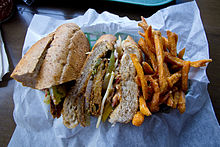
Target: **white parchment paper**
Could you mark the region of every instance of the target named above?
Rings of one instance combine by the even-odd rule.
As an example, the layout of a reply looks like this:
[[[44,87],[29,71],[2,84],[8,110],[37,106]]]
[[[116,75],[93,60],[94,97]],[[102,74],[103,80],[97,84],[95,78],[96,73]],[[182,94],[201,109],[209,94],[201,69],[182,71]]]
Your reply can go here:
[[[9,72],[9,64],[7,56],[5,49],[4,43],[2,38],[1,31],[0,29],[0,81],[2,81],[2,77],[8,72]]]
[[[173,110],[169,113],[158,113],[150,117],[145,117],[145,120],[141,127],[136,127],[131,124],[117,124],[113,127],[108,123],[101,123],[100,127],[96,130],[95,125],[97,120],[93,118],[89,127],[83,128],[79,126],[73,129],[67,129],[62,123],[62,117],[58,119],[53,119],[49,111],[49,107],[43,103],[44,96],[43,92],[24,87],[19,83],[15,83],[14,98],[15,107],[14,110],[14,119],[17,125],[14,133],[9,144],[9,146],[62,146],[99,146],[103,147],[108,146],[195,146],[208,146],[206,145],[216,146],[220,145],[220,132],[219,125],[214,114],[209,95],[207,89],[208,79],[206,75],[206,68],[201,68],[197,69],[191,68],[189,77],[190,79],[190,87],[186,97],[186,112],[181,115],[177,110]],[[164,35],[166,30],[170,30],[178,34],[179,38],[178,45],[178,51],[186,46],[186,53],[183,58],[191,61],[209,58],[209,51],[208,44],[203,26],[201,20],[199,10],[195,2],[189,2],[183,4],[172,6],[159,11],[147,19],[148,24],[152,25],[154,29],[161,30]],[[138,33],[139,28],[136,21],[130,20],[126,17],[122,18],[116,15],[106,12],[99,14],[94,9],[89,9],[84,15],[70,20],[58,20],[45,16],[35,15],[28,29],[23,49],[23,54],[38,40],[42,37],[53,31],[61,24],[69,22],[74,22],[78,24],[85,33],[94,34],[101,34],[105,33],[118,34],[129,34],[137,41],[140,37]]]

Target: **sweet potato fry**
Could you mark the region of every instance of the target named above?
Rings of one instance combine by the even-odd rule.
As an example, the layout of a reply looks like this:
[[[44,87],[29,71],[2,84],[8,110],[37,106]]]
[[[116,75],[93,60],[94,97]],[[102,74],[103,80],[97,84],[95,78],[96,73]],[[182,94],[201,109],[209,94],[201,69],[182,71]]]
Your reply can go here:
[[[205,60],[201,60],[190,62],[190,66],[195,67],[199,67],[206,66],[206,63],[212,62],[212,59],[203,59]]]
[[[190,67],[190,61],[184,61],[184,64],[182,68],[182,89],[185,93],[187,91],[188,87],[188,74]]]
[[[185,97],[185,93],[182,91],[180,91],[180,96],[178,102],[178,106],[177,107],[178,109],[181,114],[185,112],[185,104],[186,102]]]
[[[164,61],[163,65],[166,77],[169,77],[170,76],[170,72],[168,67],[166,63]]]
[[[160,96],[160,92],[157,92],[153,94],[153,97],[150,103],[150,108],[151,112],[155,112],[159,111],[159,104]]]
[[[141,125],[144,121],[144,115],[139,111],[133,116],[132,123],[135,127],[136,126],[141,126]]]
[[[169,45],[168,46],[169,52],[170,50],[171,55],[176,57],[177,55],[177,51],[176,47],[177,47],[178,36],[174,33],[168,30],[167,32],[168,42]]]
[[[172,76],[167,77],[167,81],[170,88],[172,88],[175,83],[178,83],[176,82],[180,79],[181,75],[181,72],[177,72],[171,75]]]
[[[152,51],[154,53],[155,53],[154,44],[154,42],[152,34],[152,28],[150,25],[145,32],[145,37],[146,43],[148,47],[148,49]]]
[[[146,80],[150,81],[155,93],[158,92],[160,92],[160,89],[158,83],[155,79],[153,79],[151,75],[146,75],[148,76],[145,75]]]
[[[178,58],[183,59],[184,53],[185,55],[185,48],[184,48],[179,52],[178,57]]]
[[[172,91],[169,91],[168,93],[161,98],[160,97],[159,105],[163,104],[170,96],[172,93]]]
[[[135,78],[135,80],[136,84],[141,87],[141,84],[140,79],[137,75]]]
[[[162,37],[163,42],[164,46],[164,51],[167,51],[167,47],[168,49],[169,47],[168,39],[164,37]]]
[[[157,63],[155,55],[148,49],[145,42],[143,38],[140,38],[138,42],[139,45],[141,49],[144,53],[150,60],[153,68],[156,73],[157,71]]]
[[[148,56],[148,49],[145,42],[144,38],[140,38],[138,42],[138,44],[143,52],[144,52],[144,54]]]
[[[145,33],[143,33],[139,31],[137,32],[143,37],[145,37]]]
[[[167,106],[173,107],[174,101],[173,96],[173,92],[171,90],[171,94],[170,94],[168,99],[167,102]]]
[[[153,74],[154,72],[150,65],[146,62],[142,62],[142,65],[145,73],[148,74]]]
[[[173,64],[177,65],[181,67],[183,66],[184,62],[185,61],[177,57],[172,56],[169,52],[164,52],[165,56],[165,61],[170,63]]]
[[[159,78],[160,92],[163,93],[166,89],[168,85],[167,81],[166,80],[165,73],[163,65],[164,59],[164,54],[162,40],[161,34],[160,32],[156,32],[154,38],[156,53],[157,60],[158,64],[158,70]]]
[[[146,104],[145,100],[142,95],[141,97],[140,95],[139,102],[139,106],[141,113],[147,116],[148,116],[152,115]]]
[[[142,21],[138,23],[138,27],[139,25],[144,31],[147,30],[148,26],[148,25],[146,21],[142,15],[141,18]]]
[[[145,80],[143,68],[142,67],[138,60],[137,56],[134,54],[130,54],[131,59],[137,72],[138,77],[140,78],[142,90],[145,101],[146,100],[148,99],[148,92],[147,81]]]
[[[175,92],[174,93],[174,102],[172,106],[172,108],[176,108],[180,97],[180,93],[181,92],[177,91]]]

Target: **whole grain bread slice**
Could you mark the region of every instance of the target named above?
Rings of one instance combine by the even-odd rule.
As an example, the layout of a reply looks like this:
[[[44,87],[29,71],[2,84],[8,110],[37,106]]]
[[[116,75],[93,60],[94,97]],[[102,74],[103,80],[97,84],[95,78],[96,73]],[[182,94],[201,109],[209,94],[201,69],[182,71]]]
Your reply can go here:
[[[11,77],[20,82],[24,85],[36,89],[42,89],[49,88],[52,86],[61,84],[69,81],[76,80],[78,77],[80,72],[79,72],[83,65],[86,58],[86,54],[89,50],[89,44],[88,40],[85,35],[76,24],[72,23],[67,23],[58,27],[54,32],[43,38],[33,45],[23,57],[18,64],[12,74]]]
[[[114,49],[114,45],[116,40],[116,37],[112,35],[107,34],[100,37],[92,49],[92,51],[87,58],[85,63],[81,71],[81,75],[80,76],[76,81],[75,85],[72,87],[67,96],[64,102],[62,114],[63,116],[63,122],[66,127],[70,128],[74,128],[80,122],[82,126],[85,126],[86,122],[85,118],[85,111],[84,113],[85,108],[84,103],[80,103],[86,100],[81,100],[82,98],[84,99],[85,98],[84,94],[89,80],[92,73],[92,69],[93,69],[98,58],[105,56],[108,51]]]
[[[121,87],[122,91],[121,100],[120,102],[113,112],[111,113],[109,121],[110,123],[114,124],[117,122],[123,123],[127,123],[130,122],[134,115],[137,111],[138,107],[138,99],[139,93],[138,86],[135,81],[134,79],[136,75],[136,71],[129,54],[136,54],[139,60],[143,59],[142,58],[140,50],[134,40],[129,36],[128,35],[127,39],[122,42],[122,45],[124,52],[122,57],[119,71],[121,76]]]

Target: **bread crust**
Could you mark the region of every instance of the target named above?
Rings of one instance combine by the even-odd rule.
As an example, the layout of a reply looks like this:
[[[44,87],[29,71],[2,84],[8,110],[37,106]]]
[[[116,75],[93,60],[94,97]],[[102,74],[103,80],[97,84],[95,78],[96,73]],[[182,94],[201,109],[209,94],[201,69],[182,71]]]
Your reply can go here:
[[[136,71],[134,66],[130,58],[129,54],[136,54],[140,62],[141,58],[141,54],[140,50],[135,42],[132,38],[133,37],[128,36],[126,40],[124,40],[122,44],[124,52],[121,61],[120,69],[119,70],[121,77],[121,87],[122,93],[120,102],[118,105],[110,115],[110,117],[109,122],[113,124],[117,122],[123,123],[127,123],[131,121],[138,108],[138,101],[139,91],[138,86],[135,81]]]
[[[67,23],[57,27],[56,31],[43,38],[33,45],[19,62],[12,74],[11,77],[18,81],[22,83],[22,85],[30,87],[36,89],[42,89],[49,88],[52,86],[61,84],[70,81],[75,80],[79,77],[80,72],[79,72],[83,65],[86,58],[86,54],[89,50],[89,44],[88,40],[85,35],[76,24],[72,23]]]
[[[85,98],[84,94],[87,86],[87,84],[91,75],[93,67],[95,66],[95,63],[97,59],[103,57],[109,50],[113,50],[116,39],[116,37],[112,35],[108,34],[107,34],[100,37],[95,44],[92,50],[91,54],[89,54],[83,67],[81,71],[81,75],[80,76],[76,81],[75,85],[72,87],[64,101],[63,109],[62,113],[63,117],[63,122],[65,126],[69,128],[73,128],[77,126],[78,122],[80,122],[82,126],[85,126],[85,115],[83,112],[84,107],[82,103],[76,103],[76,101],[81,102],[82,100],[81,101],[82,97],[84,99]]]

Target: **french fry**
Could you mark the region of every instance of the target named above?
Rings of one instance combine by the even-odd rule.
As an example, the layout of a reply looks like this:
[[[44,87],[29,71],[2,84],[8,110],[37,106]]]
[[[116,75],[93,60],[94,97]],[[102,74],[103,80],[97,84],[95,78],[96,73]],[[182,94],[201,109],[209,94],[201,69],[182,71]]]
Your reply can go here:
[[[158,105],[159,107],[159,103],[160,97],[159,99],[160,95],[160,89],[157,81],[152,78],[152,76],[148,75],[147,77],[145,76],[147,80],[148,80],[150,81],[152,86],[154,90],[153,96],[151,101],[150,104],[150,110],[153,112],[155,112],[159,110],[159,109]]]
[[[139,111],[133,116],[132,123],[135,127],[136,126],[141,126],[141,125],[144,121],[144,115]]]
[[[178,57],[178,58],[183,59],[184,53],[185,55],[185,48],[184,48],[179,52]]]
[[[140,96],[139,100],[139,104],[140,112],[145,115],[148,116],[152,115],[146,104],[145,99],[144,100],[143,96]]]
[[[167,88],[168,84],[166,80],[165,73],[163,65],[164,59],[164,54],[162,41],[161,34],[160,32],[156,32],[154,38],[156,53],[157,60],[158,64],[158,70],[159,78],[160,92],[163,93]]]
[[[168,49],[169,47],[168,39],[164,37],[162,37],[163,42],[164,46],[164,51],[167,51],[167,47]]]
[[[177,107],[178,102],[180,97],[180,92],[179,91],[175,91],[174,94],[174,102],[172,106],[172,108],[176,109]]]
[[[142,65],[145,73],[148,74],[153,74],[154,72],[150,65],[146,62],[142,62]]]
[[[154,42],[152,34],[152,28],[150,25],[145,32],[145,37],[146,43],[148,47],[148,49],[152,51],[154,53],[155,53],[154,44]]]
[[[173,107],[174,101],[173,96],[173,92],[171,90],[171,94],[170,94],[168,99],[167,102],[167,106]]]
[[[139,31],[137,32],[143,37],[145,37],[145,33],[143,33]]]
[[[170,72],[168,67],[166,63],[164,61],[163,65],[166,77],[169,77],[170,76]]]
[[[171,75],[172,76],[167,77],[167,81],[170,88],[172,88],[175,83],[177,83],[177,80],[178,82],[181,76],[181,73],[179,72],[177,72]]]
[[[190,66],[193,67],[199,67],[206,66],[206,63],[212,62],[212,59],[203,59],[205,60],[201,60],[190,62]]]
[[[178,101],[178,106],[177,107],[178,109],[181,114],[185,112],[185,107],[186,109],[185,104],[186,102],[185,97],[185,93],[182,91],[180,91],[180,97]]]
[[[153,68],[156,73],[157,71],[157,63],[155,55],[149,50],[148,50],[145,42],[143,38],[140,38],[138,42],[138,43],[141,48],[141,49],[144,53],[150,60]]]
[[[147,81],[145,79],[144,72],[142,67],[138,60],[137,56],[134,54],[130,54],[131,59],[137,72],[138,77],[140,78],[142,90],[145,101],[146,100],[148,99],[148,92]]]
[[[141,87],[143,92],[143,96],[139,100],[139,107],[141,111],[140,113],[152,112],[156,112],[160,109],[159,105],[164,104],[172,108],[177,108],[180,113],[184,113],[186,108],[185,94],[188,88],[188,75],[190,67],[199,67],[206,66],[207,63],[212,62],[212,59],[201,60],[195,61],[184,61],[183,59],[186,49],[184,48],[177,53],[177,47],[178,35],[168,30],[167,33],[167,38],[162,36],[160,31],[155,31],[152,26],[148,25],[144,17],[141,17],[141,22],[137,24],[143,29],[144,33],[138,32],[143,38],[139,40],[138,44],[145,55],[145,60],[142,64],[142,70],[139,66],[141,65],[133,62],[136,67],[138,77],[135,78],[136,83]],[[148,91],[147,100],[145,97],[144,93],[147,93]],[[150,108],[145,110],[145,106]],[[142,75],[145,73],[147,75]],[[145,82],[143,82],[145,78]],[[146,90],[146,86],[148,89]]]
[[[146,80],[150,81],[155,93],[158,92],[160,92],[160,89],[158,83],[155,79],[153,79],[151,75],[147,75],[146,77],[145,75]]]
[[[182,87],[181,87],[184,92],[186,92],[188,88],[188,75],[190,67],[190,61],[184,61],[184,64],[182,68]]]
[[[141,87],[141,84],[140,79],[137,75],[135,78],[135,80],[136,84]]]
[[[167,99],[168,101],[168,99],[172,93],[172,91],[169,91],[168,93],[161,98],[160,97],[159,105],[163,104]]]
[[[177,65],[181,67],[183,66],[184,62],[185,61],[177,57],[172,56],[169,52],[164,52],[165,56],[165,61],[170,63],[173,64]]]
[[[139,24],[138,22],[138,26],[140,26],[144,31],[147,30],[148,26],[147,22],[146,21],[143,16],[141,16],[141,20],[142,20]]]
[[[160,96],[160,92],[157,92],[153,94],[153,97],[150,103],[150,108],[151,112],[155,112],[159,111],[159,104]]]
[[[168,42],[169,45],[168,48],[171,54],[171,55],[176,57],[177,55],[177,51],[176,47],[177,47],[178,36],[174,33],[168,30],[167,32]]]

